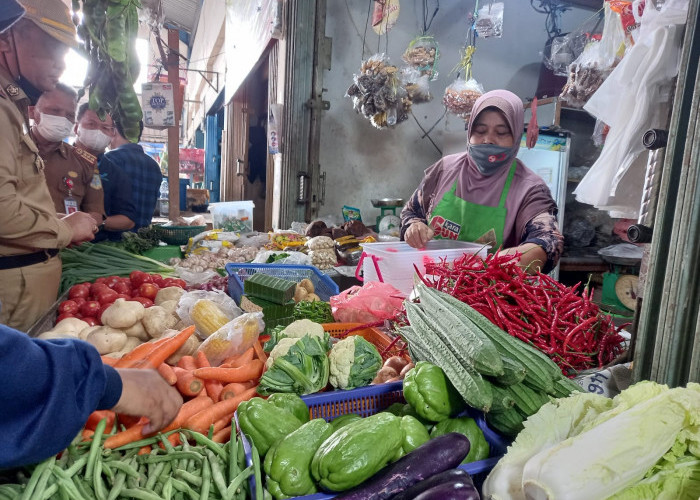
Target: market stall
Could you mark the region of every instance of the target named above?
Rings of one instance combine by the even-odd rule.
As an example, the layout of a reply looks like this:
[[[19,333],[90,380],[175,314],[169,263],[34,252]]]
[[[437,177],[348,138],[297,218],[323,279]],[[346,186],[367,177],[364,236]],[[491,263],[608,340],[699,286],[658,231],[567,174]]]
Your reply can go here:
[[[366,226],[357,207],[344,206],[337,216],[292,223],[289,229],[255,232],[252,201],[210,204],[212,228],[200,217],[181,218],[124,235],[121,242],[86,244],[61,250],[63,269],[59,301],[28,332],[39,340],[76,339],[92,344],[105,364],[118,369],[155,370],[185,401],[174,420],[158,432],[149,432],[149,420],[104,409],[92,413],[76,438],[59,455],[1,476],[0,498],[155,499],[199,498],[410,499],[605,499],[700,498],[700,385],[690,382],[671,387],[631,375],[635,324],[610,315],[589,282],[573,284],[521,263],[522,254],[486,244],[439,238],[417,247],[400,240],[397,211],[405,200],[378,197],[371,202],[382,213]],[[438,57],[437,41],[425,33],[411,41],[403,59],[415,72],[398,77],[399,69],[380,56],[365,59],[348,92],[356,108],[377,130],[403,123],[433,77]],[[464,119],[483,90],[471,73],[475,36],[497,37],[503,28],[503,2],[476,11],[459,69],[463,72],[444,92],[445,111]],[[598,53],[604,42],[626,44],[605,18],[607,38],[591,41],[585,50],[618,59],[602,69],[583,56],[566,66],[571,75],[562,96],[572,105],[592,100],[628,54]],[[374,25],[383,36],[397,19],[379,8]],[[562,189],[567,177],[552,169],[550,180]],[[577,194],[591,196],[591,179],[580,184]],[[338,286],[338,274],[353,276],[352,286]],[[612,269],[614,290],[627,271]],[[522,141],[538,143],[530,128]]]

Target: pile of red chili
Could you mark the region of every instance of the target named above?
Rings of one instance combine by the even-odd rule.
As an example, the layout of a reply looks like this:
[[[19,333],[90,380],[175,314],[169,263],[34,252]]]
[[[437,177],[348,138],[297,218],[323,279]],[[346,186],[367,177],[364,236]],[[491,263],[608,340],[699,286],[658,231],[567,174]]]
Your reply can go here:
[[[426,274],[422,278],[427,285],[450,294],[469,305],[512,336],[529,343],[548,355],[562,370],[565,375],[573,376],[573,372],[593,368],[599,368],[612,361],[623,351],[623,338],[609,316],[601,313],[598,306],[591,299],[592,291],[577,292],[578,286],[568,287],[541,273],[528,275],[518,265],[516,255],[491,254],[484,260],[474,255],[465,255],[451,263],[444,261],[426,264]]]

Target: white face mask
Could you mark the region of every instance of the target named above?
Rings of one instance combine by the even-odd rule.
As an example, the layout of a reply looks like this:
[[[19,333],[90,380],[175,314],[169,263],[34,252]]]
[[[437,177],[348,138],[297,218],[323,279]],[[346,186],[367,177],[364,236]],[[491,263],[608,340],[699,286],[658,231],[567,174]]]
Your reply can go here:
[[[36,125],[37,130],[43,138],[50,142],[59,142],[69,136],[74,125],[66,118],[62,116],[50,115],[51,114],[40,113],[40,120]]]
[[[101,152],[110,144],[112,137],[106,134],[99,129],[85,129],[79,125],[77,132],[78,139],[82,144],[95,151]]]

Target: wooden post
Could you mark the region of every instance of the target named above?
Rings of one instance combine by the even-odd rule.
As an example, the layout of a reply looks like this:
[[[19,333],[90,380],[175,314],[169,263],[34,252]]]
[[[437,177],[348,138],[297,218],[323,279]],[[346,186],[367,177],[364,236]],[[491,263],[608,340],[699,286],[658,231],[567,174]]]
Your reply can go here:
[[[179,163],[179,153],[180,119],[182,109],[179,103],[183,101],[180,96],[179,67],[179,34],[177,29],[168,29],[168,44],[169,48],[168,57],[168,82],[173,85],[174,107],[175,107],[174,120],[174,125],[168,128],[168,173],[169,195],[169,216],[170,220],[175,220],[180,214]]]

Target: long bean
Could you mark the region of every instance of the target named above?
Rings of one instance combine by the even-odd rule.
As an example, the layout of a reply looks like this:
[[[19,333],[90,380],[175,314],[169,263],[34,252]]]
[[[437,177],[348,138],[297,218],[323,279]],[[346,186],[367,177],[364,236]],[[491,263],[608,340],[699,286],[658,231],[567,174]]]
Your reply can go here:
[[[262,477],[260,463],[260,457],[254,443],[251,443],[252,458],[254,470],[255,484],[255,498],[263,498]]]
[[[200,490],[200,500],[208,500],[211,486],[211,467],[208,460],[203,463],[202,474],[202,486]]]
[[[215,485],[220,492],[223,497],[226,497],[227,489],[226,482],[223,475],[218,458],[210,450],[206,449],[205,451],[209,460],[209,463],[211,467],[212,477]]]
[[[161,497],[151,492],[144,489],[138,488],[124,488],[121,493],[122,496],[139,500],[162,500]]]
[[[50,473],[57,458],[53,457],[39,464],[34,470],[32,474],[21,498],[21,500],[28,500],[33,498],[34,491],[47,470]],[[41,494],[40,490],[37,494]]]
[[[227,489],[228,498],[233,498],[234,494],[236,494],[242,483],[255,473],[253,465],[251,465],[239,473],[237,477],[233,478],[229,485]]]
[[[126,473],[121,471],[116,474],[115,479],[109,494],[106,500],[116,500],[120,494],[124,486],[126,479]]]
[[[90,481],[93,477],[94,473],[95,461],[98,457],[102,434],[103,434],[105,429],[107,420],[103,418],[96,427],[88,456],[86,467],[85,480]]]
[[[226,444],[229,448],[228,465],[228,478],[230,482],[236,476],[240,470],[238,466],[238,445],[236,431],[236,426],[232,424],[231,431],[231,435],[229,443]]]

